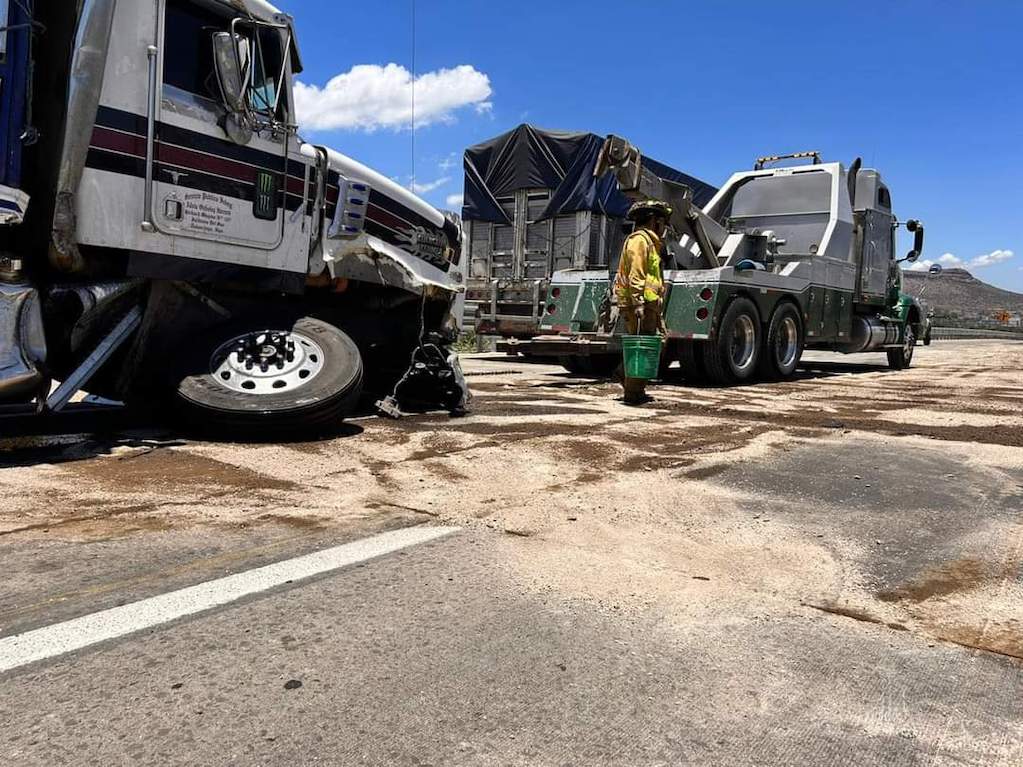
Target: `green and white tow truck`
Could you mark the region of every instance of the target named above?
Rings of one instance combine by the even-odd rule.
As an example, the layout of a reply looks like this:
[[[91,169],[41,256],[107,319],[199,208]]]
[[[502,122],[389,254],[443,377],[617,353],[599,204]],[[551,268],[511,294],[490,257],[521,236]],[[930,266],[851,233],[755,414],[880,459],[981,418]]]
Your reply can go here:
[[[923,247],[923,226],[913,219],[900,223],[893,214],[890,193],[877,170],[862,168],[859,158],[848,168],[839,163],[824,163],[816,152],[760,158],[752,171],[735,173],[703,210],[693,207],[688,189],[658,177],[645,168],[639,151],[621,137],[608,137],[594,173],[614,172],[623,192],[630,197],[663,199],[674,207],[669,227],[664,316],[667,330],[664,366],[678,359],[686,377],[724,384],[792,376],[805,348],[851,353],[885,351],[894,370],[909,367],[917,343],[929,341],[929,314],[920,301],[903,292],[900,263],[916,261]],[[541,327],[543,334],[529,342],[529,354],[555,356],[573,372],[609,374],[619,364],[622,325],[610,286],[616,263],[607,271],[565,270],[554,274]],[[902,259],[896,256],[896,230],[902,225],[915,235],[913,248]],[[810,159],[810,163],[767,168],[780,160]]]

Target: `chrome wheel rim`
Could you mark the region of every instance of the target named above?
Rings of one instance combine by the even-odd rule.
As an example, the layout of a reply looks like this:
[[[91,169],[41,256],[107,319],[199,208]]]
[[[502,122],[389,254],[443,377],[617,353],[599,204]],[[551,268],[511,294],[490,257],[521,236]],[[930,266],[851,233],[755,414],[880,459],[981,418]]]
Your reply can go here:
[[[210,361],[210,376],[222,387],[238,393],[257,395],[278,394],[295,390],[307,385],[323,371],[325,363],[322,348],[308,336],[294,331],[260,330],[239,335],[222,344],[212,355]]]
[[[790,316],[785,316],[779,326],[776,338],[776,359],[780,367],[784,369],[794,365],[798,351],[798,330],[795,320]]]
[[[754,359],[756,346],[756,333],[753,321],[747,314],[741,314],[736,320],[733,326],[730,348],[730,355],[734,369],[738,372],[743,372],[751,366]]]

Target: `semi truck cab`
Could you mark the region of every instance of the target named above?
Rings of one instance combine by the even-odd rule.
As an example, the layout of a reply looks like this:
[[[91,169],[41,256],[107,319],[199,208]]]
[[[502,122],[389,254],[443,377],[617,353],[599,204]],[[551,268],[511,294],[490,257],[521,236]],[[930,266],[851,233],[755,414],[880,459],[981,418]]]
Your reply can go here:
[[[32,172],[17,189],[30,201],[24,223],[6,227],[0,248],[11,265],[6,284],[17,286],[21,308],[0,311],[0,329],[7,354],[21,358],[19,383],[0,373],[0,396],[22,397],[35,384],[68,379],[132,306],[136,314],[117,342],[131,349],[98,361],[87,375],[92,387],[123,400],[146,389],[153,396],[170,381],[200,383],[186,396],[177,384],[174,396],[183,407],[216,418],[286,421],[325,400],[347,407],[364,378],[388,393],[387,381],[401,379],[415,349],[447,383],[459,379],[447,347],[460,329],[461,229],[457,216],[442,213],[386,177],[329,147],[304,141],[295,111],[294,78],[303,68],[292,19],[263,0],[82,0],[76,14],[50,4],[12,3],[32,16],[20,37],[35,76],[23,76],[24,117],[9,124],[6,138],[40,136],[17,147]],[[295,330],[299,321],[313,324],[330,337],[317,342]],[[43,329],[46,351],[17,342]],[[245,350],[240,368],[227,363],[229,349]],[[315,347],[314,362],[292,352]],[[445,398],[453,403],[457,395],[448,385]]]

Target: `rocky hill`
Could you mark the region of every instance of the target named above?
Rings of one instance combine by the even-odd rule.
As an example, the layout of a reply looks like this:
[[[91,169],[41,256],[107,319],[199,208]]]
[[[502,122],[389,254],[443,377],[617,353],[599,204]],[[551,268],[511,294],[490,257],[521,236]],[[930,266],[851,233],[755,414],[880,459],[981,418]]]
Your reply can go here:
[[[926,284],[922,297],[933,309],[937,316],[955,317],[993,321],[997,312],[1004,311],[1018,315],[1023,313],[1023,294],[1001,289],[980,281],[964,269],[950,268],[935,276],[930,276],[925,272],[904,272],[904,285],[906,292],[917,296]]]

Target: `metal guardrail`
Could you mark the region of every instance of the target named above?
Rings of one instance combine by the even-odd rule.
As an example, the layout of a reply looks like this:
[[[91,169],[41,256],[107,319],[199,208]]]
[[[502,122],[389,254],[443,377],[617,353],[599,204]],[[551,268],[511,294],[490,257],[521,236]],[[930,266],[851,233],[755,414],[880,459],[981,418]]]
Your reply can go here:
[[[981,328],[947,327],[933,327],[931,333],[932,340],[979,340],[983,339],[1000,340],[1011,340],[1023,342],[1023,331],[1000,330]]]

